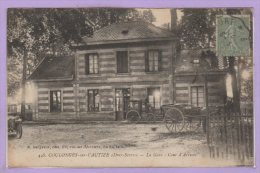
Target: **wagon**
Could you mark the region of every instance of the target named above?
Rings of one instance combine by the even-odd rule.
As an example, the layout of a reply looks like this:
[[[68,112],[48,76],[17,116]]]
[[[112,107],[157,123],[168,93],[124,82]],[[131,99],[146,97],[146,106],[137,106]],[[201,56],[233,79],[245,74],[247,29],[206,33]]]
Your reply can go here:
[[[154,122],[159,120],[163,121],[167,129],[171,132],[180,132],[183,130],[196,131],[203,125],[201,124],[205,124],[206,112],[203,108],[197,107],[191,106],[193,105],[183,104],[173,104],[163,105],[159,108],[161,109],[156,109],[147,103],[147,101],[139,100],[130,100],[128,103],[128,109],[126,113],[126,118],[127,120],[132,122],[147,121]]]
[[[200,107],[195,107],[191,105],[185,104],[170,104],[168,105],[164,105],[161,107],[163,116],[164,116],[164,120],[166,128],[171,132],[180,132],[184,129],[190,131],[197,131],[203,124],[203,129],[205,132],[206,110]]]
[[[142,121],[155,121],[156,112],[155,108],[152,107],[147,101],[141,100],[130,100],[128,103],[128,105],[126,115],[126,119],[132,122],[137,122],[141,120]]]

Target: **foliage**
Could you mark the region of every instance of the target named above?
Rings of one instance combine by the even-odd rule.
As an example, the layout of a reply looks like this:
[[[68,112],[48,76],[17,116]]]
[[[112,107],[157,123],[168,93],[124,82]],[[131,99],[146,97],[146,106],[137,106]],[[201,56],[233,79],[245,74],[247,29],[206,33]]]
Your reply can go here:
[[[215,41],[215,18],[217,14],[223,14],[223,9],[182,9],[183,16],[178,27],[178,30],[182,47],[187,49],[188,48],[205,48],[214,47]]]
[[[144,10],[142,15],[139,17],[146,21],[151,23],[156,21],[156,19],[153,14],[151,10],[152,9],[147,9],[149,10]]]
[[[7,65],[8,63],[7,69],[8,71],[12,71],[12,73],[7,73],[8,87],[8,94],[10,95],[14,95],[17,90],[19,89],[20,85],[20,80],[22,76],[21,77],[22,71],[22,66],[21,61],[13,57],[11,57],[7,59]]]
[[[216,55],[213,51],[209,50],[205,51],[202,51],[201,57],[200,58],[202,62],[203,66],[202,68],[206,69],[210,68],[211,69],[217,69],[218,67],[218,60]]]
[[[241,101],[248,102],[252,102],[253,100],[253,66],[253,62],[250,56],[250,58],[241,57],[243,58],[240,58],[239,66],[241,73]]]
[[[252,77],[247,80],[242,80],[242,86],[244,86],[240,89],[242,89],[241,101],[252,102],[253,100],[253,79]]]
[[[183,15],[179,23],[177,32],[178,32],[177,36],[179,37],[182,48],[188,49],[193,48],[204,48],[215,47],[216,38],[215,34],[216,20],[216,16],[225,14],[229,15],[244,14],[251,15],[252,17],[252,13],[250,9],[230,9],[218,8],[196,9],[190,9],[186,8],[188,9],[180,9],[180,11]]]

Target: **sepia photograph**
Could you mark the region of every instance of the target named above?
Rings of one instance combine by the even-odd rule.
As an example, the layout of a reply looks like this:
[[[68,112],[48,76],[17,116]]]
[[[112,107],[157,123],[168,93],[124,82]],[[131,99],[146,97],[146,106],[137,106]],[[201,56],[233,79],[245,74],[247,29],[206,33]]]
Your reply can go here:
[[[7,8],[7,15],[7,131],[7,167],[77,167],[84,168],[119,167],[255,167],[254,135],[253,50],[253,10],[248,8],[102,8]]]

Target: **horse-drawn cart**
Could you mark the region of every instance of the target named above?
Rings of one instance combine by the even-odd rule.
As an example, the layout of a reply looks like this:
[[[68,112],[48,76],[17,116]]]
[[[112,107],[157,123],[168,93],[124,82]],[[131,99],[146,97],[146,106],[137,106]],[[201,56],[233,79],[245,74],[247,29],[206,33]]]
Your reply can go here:
[[[140,100],[130,100],[128,104],[128,110],[126,114],[126,119],[133,122],[144,121],[155,121],[156,117],[156,112],[157,112],[155,108],[151,107],[146,101]]]
[[[154,108],[146,102],[141,100],[131,100],[130,102],[129,100],[128,110],[126,113],[126,119],[132,122],[147,121],[155,122],[156,121],[160,120],[164,121],[164,123],[167,129],[171,132],[181,132],[182,130],[195,131],[199,129],[203,125],[205,125],[206,113],[203,108],[191,106],[192,105],[182,104],[174,104],[162,105],[159,110]],[[162,117],[163,118],[158,118],[158,117]],[[205,126],[204,129],[205,131]]]
[[[163,105],[162,107],[162,111],[164,116],[164,120],[166,128],[171,132],[179,132],[183,130],[184,129],[190,131],[197,131],[203,125],[205,131],[206,110],[202,108],[198,107],[195,107],[191,105],[185,104],[177,104],[175,105],[171,104],[169,105]]]

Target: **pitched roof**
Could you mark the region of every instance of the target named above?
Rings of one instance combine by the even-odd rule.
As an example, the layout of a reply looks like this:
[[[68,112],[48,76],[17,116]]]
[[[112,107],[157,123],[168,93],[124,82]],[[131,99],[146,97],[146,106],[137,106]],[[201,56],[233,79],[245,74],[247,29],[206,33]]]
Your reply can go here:
[[[71,80],[73,79],[74,71],[74,57],[70,56],[63,56],[59,57],[50,56],[46,57],[43,60],[28,78],[30,80]]]
[[[165,29],[160,28],[150,23],[142,21],[134,21],[132,22],[117,23],[102,28],[94,32],[92,37],[83,37],[84,42],[87,44],[95,44],[116,42],[129,40],[128,41],[144,40],[157,39],[173,39],[174,35],[173,33]]]
[[[181,50],[177,63],[175,70],[176,73],[183,73],[196,72],[215,71],[224,71],[219,69],[218,70],[217,64],[212,64],[215,63],[218,61],[218,60],[213,49],[184,49],[186,50]],[[205,58],[201,57],[204,55],[202,54],[207,54],[207,57]],[[197,60],[197,65],[196,63]]]

